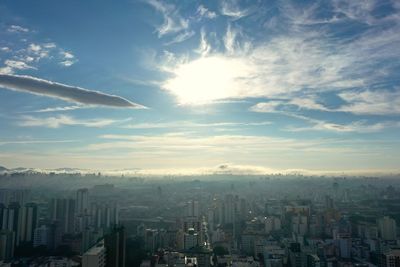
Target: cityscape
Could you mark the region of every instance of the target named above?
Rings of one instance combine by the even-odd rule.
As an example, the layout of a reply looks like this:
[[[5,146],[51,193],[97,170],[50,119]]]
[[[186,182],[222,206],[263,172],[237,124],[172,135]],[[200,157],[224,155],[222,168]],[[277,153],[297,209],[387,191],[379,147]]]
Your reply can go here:
[[[264,266],[269,267],[298,266],[328,266],[398,266],[400,258],[399,241],[396,222],[400,217],[400,176],[374,177],[342,177],[290,175],[240,176],[228,174],[219,174],[199,176],[163,176],[159,177],[105,176],[100,173],[87,174],[73,173],[41,173],[26,171],[22,172],[3,172],[1,177],[0,204],[1,233],[0,237],[2,266],[201,266]],[[36,182],[30,186],[20,186],[31,180]]]
[[[0,267],[400,267],[400,0],[33,0],[0,0]]]

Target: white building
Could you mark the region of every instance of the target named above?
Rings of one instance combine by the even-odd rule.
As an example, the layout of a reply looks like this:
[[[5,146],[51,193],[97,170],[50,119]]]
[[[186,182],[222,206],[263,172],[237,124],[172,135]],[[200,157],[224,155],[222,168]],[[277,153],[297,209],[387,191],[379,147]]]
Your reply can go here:
[[[102,240],[83,254],[82,259],[82,267],[102,267],[106,266],[106,250],[104,246],[104,243]]]

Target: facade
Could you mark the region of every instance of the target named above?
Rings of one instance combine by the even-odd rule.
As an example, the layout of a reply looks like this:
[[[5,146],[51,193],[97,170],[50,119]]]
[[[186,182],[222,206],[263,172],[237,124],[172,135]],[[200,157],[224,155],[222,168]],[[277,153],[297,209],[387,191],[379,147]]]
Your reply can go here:
[[[15,236],[14,232],[7,230],[1,230],[0,233],[0,261],[6,261],[12,259],[14,252],[15,240]]]
[[[377,224],[378,224],[379,233],[381,238],[385,240],[396,240],[397,235],[397,231],[396,228],[397,228],[395,220],[387,216],[383,216],[385,217],[379,219]]]
[[[106,265],[106,248],[104,247],[104,243],[105,242],[101,241],[100,242],[91,248],[86,252],[83,254],[82,259],[82,267],[105,267]],[[108,265],[106,266],[110,266],[112,265]]]

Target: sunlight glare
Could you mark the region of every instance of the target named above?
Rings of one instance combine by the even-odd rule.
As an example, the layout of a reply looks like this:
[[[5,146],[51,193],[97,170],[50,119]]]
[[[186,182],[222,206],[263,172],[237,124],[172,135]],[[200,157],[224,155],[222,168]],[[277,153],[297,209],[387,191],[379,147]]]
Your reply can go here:
[[[177,66],[173,72],[174,76],[164,84],[164,88],[177,96],[179,103],[185,105],[198,105],[210,103],[214,101],[238,95],[240,91],[240,78],[246,76],[248,71],[246,66],[240,59],[228,58],[220,56],[214,56],[212,57],[205,57]]]

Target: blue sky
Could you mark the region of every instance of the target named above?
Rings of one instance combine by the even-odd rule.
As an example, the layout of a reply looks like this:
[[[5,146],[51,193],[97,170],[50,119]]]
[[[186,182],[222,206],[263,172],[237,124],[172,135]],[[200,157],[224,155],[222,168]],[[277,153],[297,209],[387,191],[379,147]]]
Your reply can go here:
[[[47,168],[70,167],[106,170],[115,169],[140,169],[144,172],[175,173],[221,170],[246,173],[259,173],[294,170],[346,172],[398,171],[400,115],[400,6],[398,1],[363,0],[359,1],[330,0],[324,1],[248,1],[232,0],[210,1],[104,1],[2,0],[0,4],[0,166]]]

